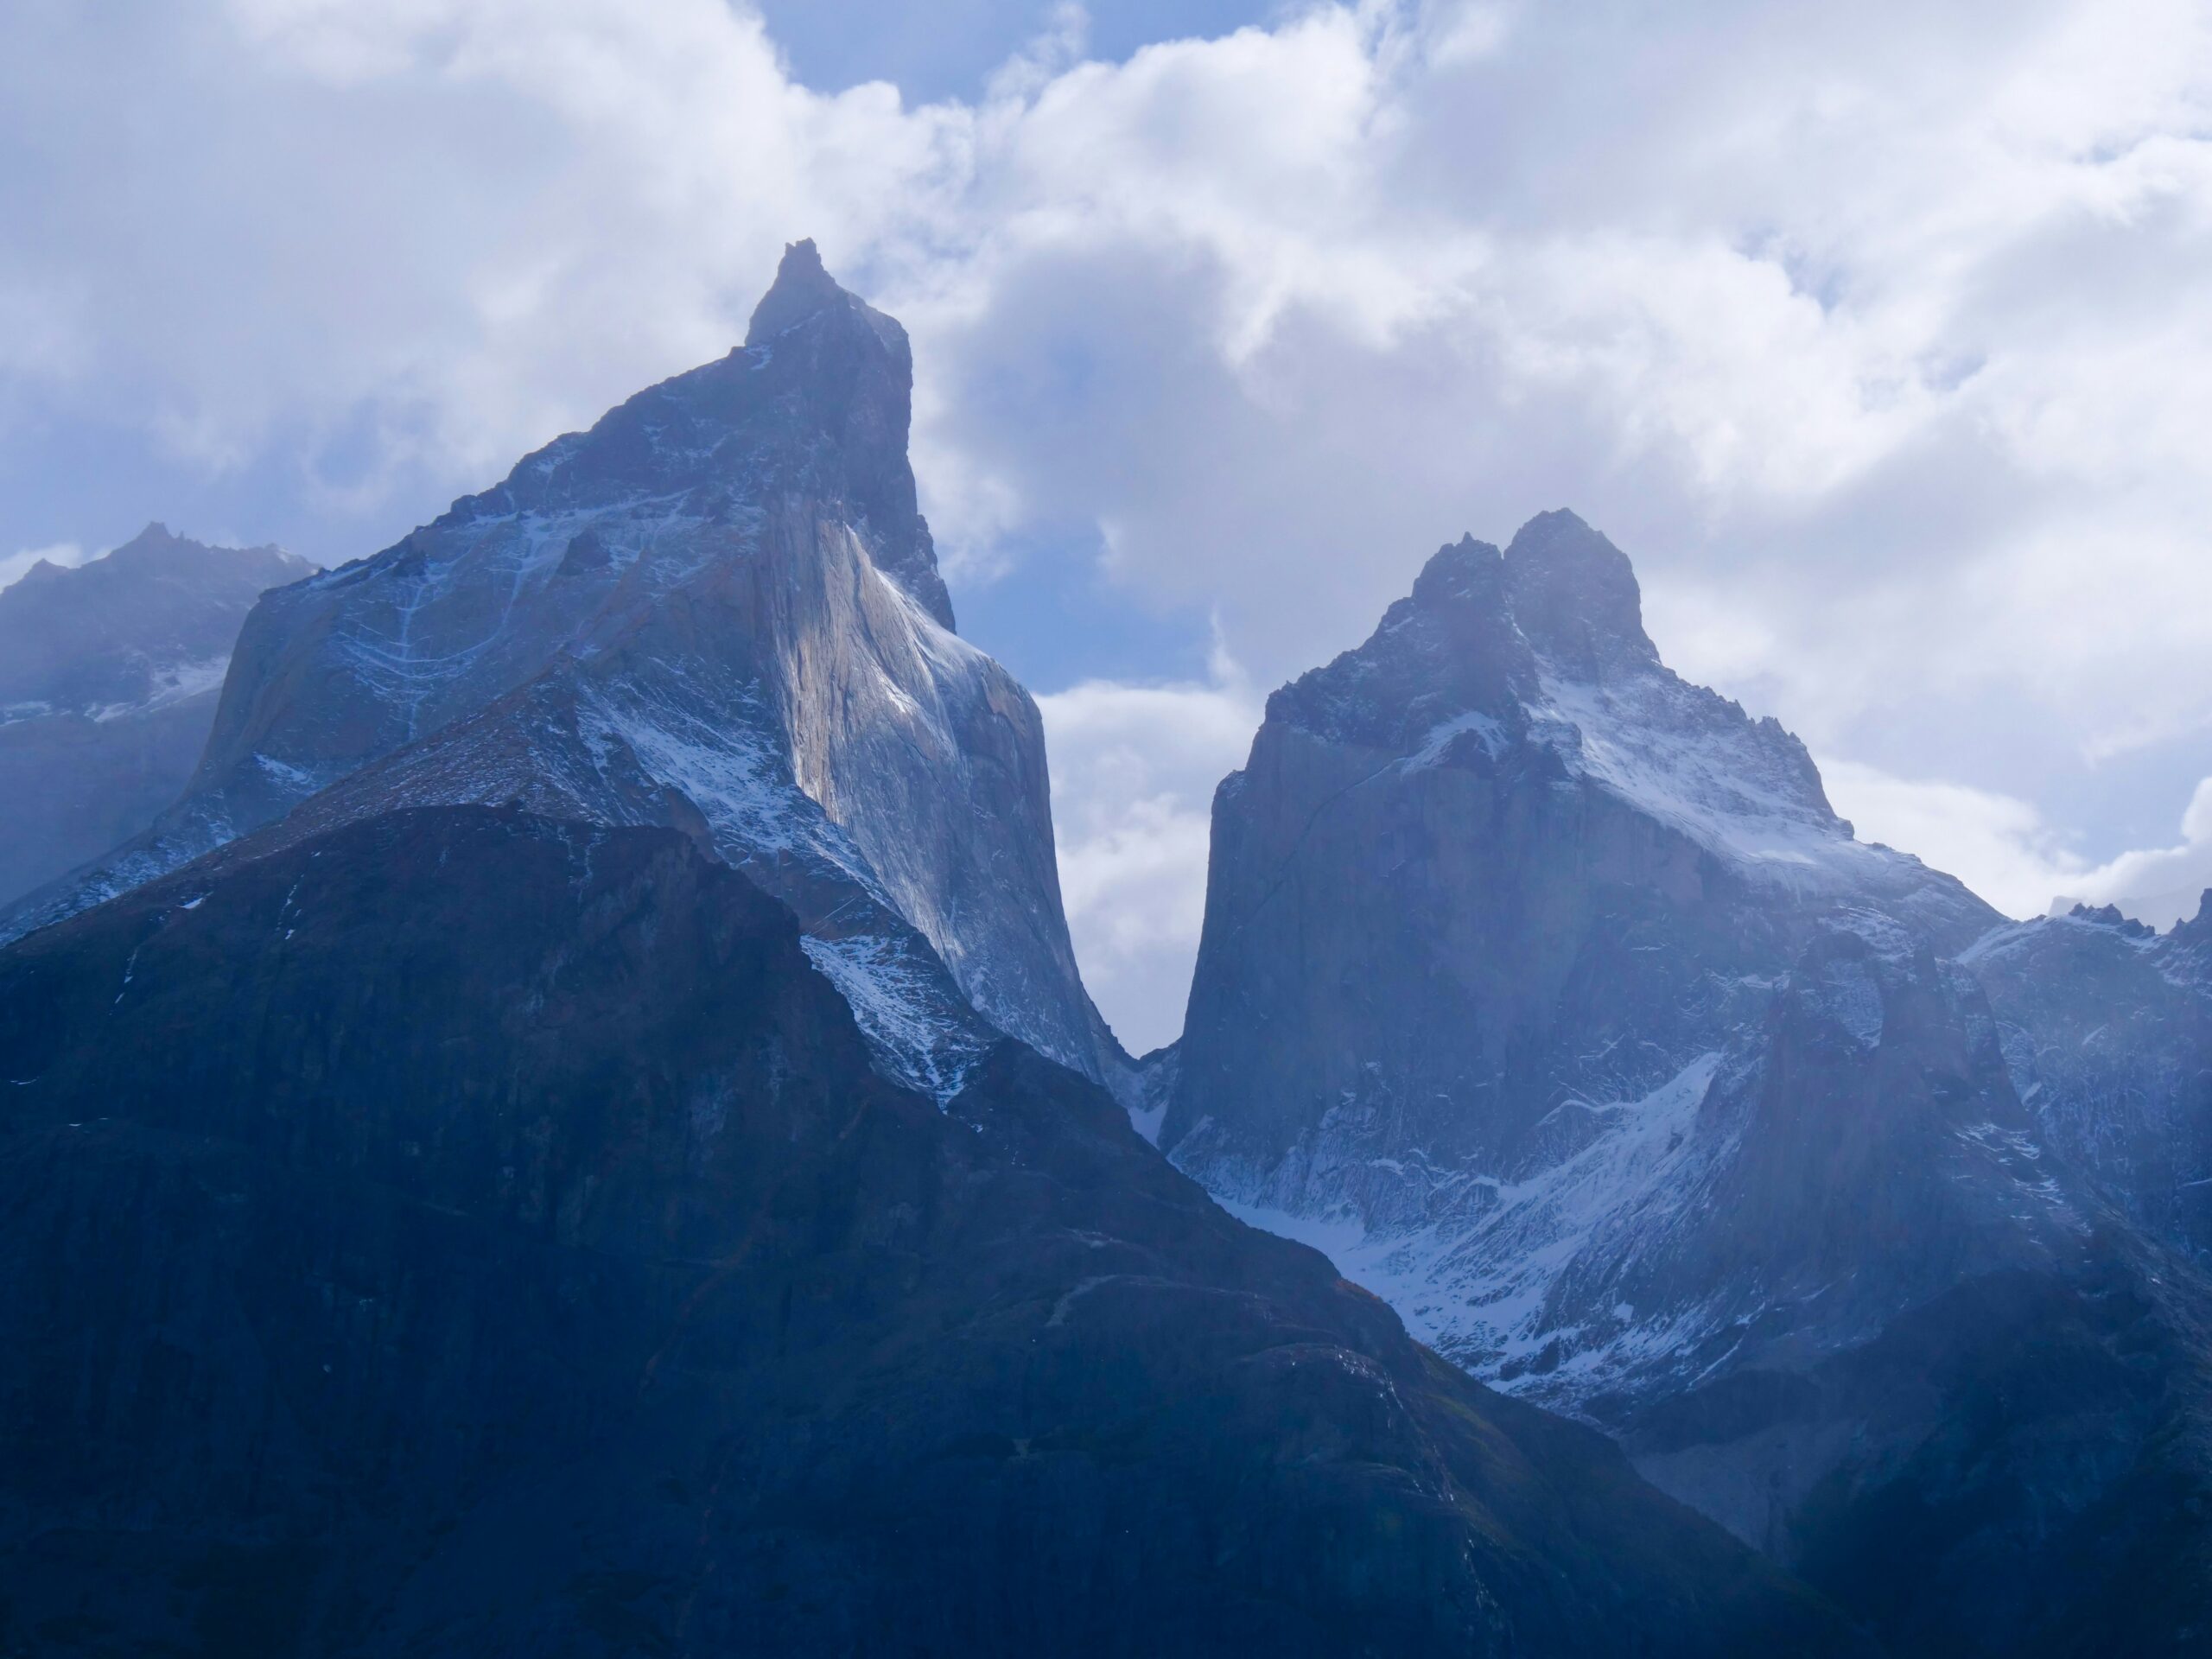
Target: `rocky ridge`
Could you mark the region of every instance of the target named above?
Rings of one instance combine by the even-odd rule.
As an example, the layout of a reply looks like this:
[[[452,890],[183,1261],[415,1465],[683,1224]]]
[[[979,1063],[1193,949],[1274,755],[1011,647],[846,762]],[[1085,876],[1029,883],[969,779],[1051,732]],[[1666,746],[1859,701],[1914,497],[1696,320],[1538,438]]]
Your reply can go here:
[[[912,365],[904,330],[837,285],[807,241],[790,247],[740,349],[629,399],[587,432],[562,437],[391,549],[271,595],[246,622],[206,754],[184,798],[149,833],[16,912],[1,931],[19,936],[309,808],[308,817],[276,839],[402,805],[517,800],[563,817],[683,828],[799,909],[819,963],[847,991],[885,1063],[901,1079],[944,1094],[1001,1031],[1096,1077],[1116,1076],[1123,1058],[1081,988],[1059,900],[1041,725],[1032,699],[997,664],[958,638],[906,455]]]

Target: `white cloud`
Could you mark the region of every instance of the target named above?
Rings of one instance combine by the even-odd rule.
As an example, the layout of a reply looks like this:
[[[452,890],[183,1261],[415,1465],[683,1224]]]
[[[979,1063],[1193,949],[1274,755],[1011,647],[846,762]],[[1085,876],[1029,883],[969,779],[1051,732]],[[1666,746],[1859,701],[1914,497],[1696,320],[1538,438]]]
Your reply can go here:
[[[1087,63],[1070,12],[971,105],[910,105],[881,84],[827,98],[794,83],[755,15],[722,0],[210,0],[96,9],[27,0],[0,15],[0,422],[57,413],[141,429],[213,467],[300,464],[334,503],[389,497],[422,511],[645,383],[727,349],[785,238],[814,233],[837,271],[909,322],[918,352],[917,458],[950,569],[970,582],[1007,572],[1042,528],[1105,532],[1108,574],[1147,602],[1209,611],[1259,683],[1285,677],[1362,636],[1432,548],[1466,529],[1500,540],[1530,512],[1573,505],[1637,558],[1660,640],[1681,666],[1894,779],[1974,777],[1986,790],[1868,795],[2014,907],[2037,880],[2113,867],[2069,839],[2099,758],[2152,753],[2197,776],[2212,719],[2212,477],[2199,459],[2212,412],[2212,317],[2199,296],[2212,238],[2212,14],[2197,0],[1881,0],[1831,9],[1747,0],[1603,10],[1435,0],[1300,5],[1274,25]],[[1094,783],[1135,741],[1079,738],[1069,703],[1055,741],[1085,950],[1132,961],[1189,931],[1198,785]]]
[[[1232,647],[1265,679],[1286,676],[1361,630],[1438,542],[1571,502],[1630,548],[1658,594],[1726,591],[1764,647],[1725,666],[1822,745],[1861,751],[1886,694],[2023,695],[2055,742],[2084,753],[2211,713],[2212,563],[2199,556],[2212,490],[2196,459],[2212,404],[2212,323],[2193,294],[2212,232],[2212,17],[2188,0],[1781,10],[1738,0],[1582,20],[1567,9],[1441,3],[1306,6],[1272,29],[1149,47],[1122,65],[1082,62],[1076,16],[1066,14],[975,105],[908,106],[880,84],[823,98],[792,82],[756,16],[719,0],[416,0],[367,10],[323,0],[200,0],[117,29],[46,0],[0,23],[15,147],[127,177],[123,191],[16,167],[0,283],[10,314],[48,318],[0,374],[153,429],[175,448],[240,466],[282,437],[326,433],[338,493],[460,487],[644,382],[726,348],[782,241],[805,230],[918,334],[924,483],[956,571],[988,577],[1040,518],[1114,524],[1121,579],[1156,596],[1218,610]]]
[[[372,8],[296,0],[137,6],[128,21],[35,1],[0,18],[0,202],[12,229],[0,257],[0,314],[78,318],[77,333],[35,356],[0,350],[0,374],[35,387],[45,404],[152,429],[173,449],[232,467],[315,434],[372,487],[445,491],[484,480],[520,453],[649,382],[728,349],[785,240],[811,232],[843,257],[932,221],[938,182],[958,177],[963,111],[908,112],[885,85],[823,98],[790,81],[757,19],[720,1],[417,0]]]
[[[2129,851],[2087,874],[2072,891],[2090,902],[2116,904],[2124,912],[2163,929],[2198,914],[2205,894],[2212,889],[2212,777],[2199,783],[2180,825],[2180,840],[2170,847]]]
[[[0,556],[0,589],[4,589],[21,579],[33,566],[42,561],[66,568],[77,566],[86,562],[87,555],[82,548],[74,543],[64,543],[17,552],[9,556]]]
[[[1210,682],[1144,685],[1090,681],[1039,699],[1047,731],[1063,893],[1086,985],[1125,1046],[1139,1053],[1173,1039],[1180,1031],[1204,910],[1211,796],[1221,778],[1242,765],[1261,718],[1259,698],[1232,665],[1219,659]]]
[[[1983,899],[2009,915],[2022,918],[2042,914],[2059,894],[2078,887],[2088,868],[2060,841],[2031,803],[1999,793],[1945,782],[1909,780],[1851,762],[1824,759],[1820,766],[1831,802],[1840,815],[1853,821],[1859,838],[1910,852],[1935,868],[1956,875]]]
[[[1904,779],[1863,765],[1830,760],[1821,764],[1831,801],[1866,841],[1885,842],[1957,877],[2001,912],[2024,918],[2076,902],[2116,905],[2125,913],[2163,929],[2196,915],[2202,894],[2212,887],[2212,777],[2201,781],[2183,816],[2177,842],[2167,847],[2130,850],[2097,864],[2075,852],[2032,804],[2012,797],[1954,784]]]

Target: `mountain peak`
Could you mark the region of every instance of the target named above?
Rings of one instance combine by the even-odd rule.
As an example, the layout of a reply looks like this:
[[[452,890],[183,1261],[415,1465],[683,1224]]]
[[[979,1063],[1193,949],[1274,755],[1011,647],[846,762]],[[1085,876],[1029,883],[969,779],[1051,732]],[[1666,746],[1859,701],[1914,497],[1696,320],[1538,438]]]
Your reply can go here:
[[[1412,596],[1416,607],[1427,607],[1457,600],[1471,600],[1495,607],[1503,556],[1495,545],[1476,540],[1471,534],[1464,534],[1459,542],[1441,546],[1424,567],[1414,582]]]
[[[7,728],[0,757],[0,798],[10,802],[7,834],[0,838],[0,907],[96,856],[147,824],[183,791],[208,736],[227,664],[245,619],[264,590],[297,581],[313,567],[279,550],[207,547],[155,523],[120,547],[79,565],[38,561],[19,582],[0,590],[0,725]]]
[[[79,653],[95,649],[77,631],[88,626],[99,634],[140,632],[134,649],[161,654],[154,638],[188,634],[199,625],[163,608],[179,602],[174,595],[189,594],[182,602],[190,614],[204,605],[214,605],[227,633],[234,633],[238,617],[262,591],[304,577],[316,567],[271,543],[251,546],[213,545],[176,533],[155,520],[129,540],[92,558],[66,565],[41,557],[1,593],[0,616],[29,617],[35,610],[43,620],[15,624],[32,632],[21,639],[0,639],[0,660],[18,670],[33,659],[56,667],[69,655],[49,636],[57,626],[70,635]],[[171,594],[171,599],[134,601],[156,607],[148,614],[128,620],[111,615],[102,622],[96,615],[133,593]],[[84,614],[61,621],[44,608],[56,604],[83,608]]]
[[[2082,903],[2075,903],[2067,913],[2069,919],[2091,925],[2111,928],[2129,938],[2147,938],[2154,937],[2156,931],[2139,920],[2127,916],[2116,905],[2107,904],[2098,907]]]
[[[1101,1077],[1121,1060],[1081,989],[1056,880],[1041,717],[1005,670],[958,639],[908,457],[912,361],[904,329],[831,280],[811,242],[791,246],[752,326],[757,342],[641,391],[382,552],[268,598],[237,639],[237,663],[187,794],[131,847],[130,883],[264,828],[337,823],[414,804],[517,800],[593,823],[660,823],[711,836],[722,857],[762,874],[820,934],[817,966],[850,997],[895,1074],[932,1092],[949,1088],[1001,1029]],[[105,874],[59,887],[36,918],[106,898]]]
[[[811,238],[786,245],[775,279],[754,309],[745,343],[748,348],[759,346],[833,306],[854,303],[854,297],[830,276]]]
[[[1640,588],[1629,557],[1571,511],[1555,510],[1536,515],[1518,531],[1504,553],[1506,585],[1516,621],[1537,651],[1580,676],[1596,677],[1612,666],[1656,664],[1658,654],[1642,626]]]
[[[177,533],[160,520],[150,521],[141,531],[100,558],[74,569],[98,572],[96,567],[107,566],[107,573],[118,575],[151,568],[149,563],[181,557],[209,569],[234,565],[257,572],[265,588],[304,574],[313,568],[308,562],[270,543],[250,546],[217,545]]]

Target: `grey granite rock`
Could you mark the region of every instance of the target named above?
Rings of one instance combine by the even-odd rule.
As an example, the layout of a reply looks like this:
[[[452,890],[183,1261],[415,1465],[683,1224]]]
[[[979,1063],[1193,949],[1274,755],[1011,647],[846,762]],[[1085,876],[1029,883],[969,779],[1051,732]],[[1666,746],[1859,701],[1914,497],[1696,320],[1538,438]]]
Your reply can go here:
[[[146,836],[17,912],[4,932],[43,925],[281,819],[311,800],[314,826],[404,804],[522,800],[567,817],[685,827],[791,903],[899,1077],[943,1091],[1001,1030],[1096,1077],[1116,1076],[1122,1058],[1080,985],[1058,894],[1042,728],[1034,702],[1009,674],[957,637],[906,457],[912,365],[904,330],[837,286],[806,241],[791,247],[741,349],[631,398],[585,433],[562,437],[392,548],[273,595],[248,619],[207,752],[187,798]]]
[[[1247,766],[1217,791],[1205,933],[1160,1144],[1236,1212],[1321,1246],[1441,1350],[1487,1381],[1611,1427],[1656,1481],[1843,1597],[1902,1651],[2018,1651],[2097,1622],[2166,1642],[2173,1599],[2147,1613],[2131,1587],[2143,1573],[2194,1573],[2207,1553],[2206,1290],[2173,1228],[2139,1234],[2124,1197],[2148,1169],[2193,1173],[2205,1115],[2186,995],[2159,977],[2189,953],[2091,918],[2015,931],[1953,879],[1853,836],[1795,737],[1665,669],[1645,633],[1629,561],[1572,514],[1547,513],[1500,550],[1467,539],[1440,550],[1366,644],[1274,694]],[[2083,1103],[2135,1090],[2133,1066],[2171,1085],[2099,1177],[2107,1123]],[[2193,1494],[2143,1510],[2126,1567],[2081,1552],[2126,1491]],[[2102,966],[2095,995],[2016,967],[2088,930]],[[2117,1070],[2086,1082],[2079,1034],[2125,1006],[2158,1041],[2116,1040]],[[2042,1353],[2070,1357],[2040,1394],[2019,1385]]]

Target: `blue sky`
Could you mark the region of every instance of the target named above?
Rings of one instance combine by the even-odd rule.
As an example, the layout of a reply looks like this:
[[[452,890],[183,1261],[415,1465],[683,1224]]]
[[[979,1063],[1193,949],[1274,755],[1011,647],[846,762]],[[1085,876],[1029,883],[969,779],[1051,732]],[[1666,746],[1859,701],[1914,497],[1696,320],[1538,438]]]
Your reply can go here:
[[[389,410],[368,404],[336,411],[308,433],[271,433],[239,453],[213,457],[184,450],[128,404],[77,407],[0,385],[7,423],[0,447],[1,576],[23,550],[86,556],[118,543],[156,518],[214,542],[274,541],[328,564],[375,551],[442,509],[454,490],[469,486],[458,474],[380,480],[390,462]],[[973,632],[1041,690],[1117,673],[1172,677],[1204,672],[1210,640],[1203,607],[1149,607],[1100,575],[1096,526],[1077,522],[1025,525],[1004,542],[1009,578],[963,584],[962,609]],[[758,9],[795,79],[827,92],[887,80],[908,104],[980,99],[995,72],[1065,19],[1065,6],[1032,0],[949,0],[926,7],[867,0],[773,0]],[[1127,0],[1090,6],[1082,19],[1086,53],[1121,60],[1156,41],[1224,33],[1268,20],[1280,8],[1238,0]],[[53,202],[48,158],[22,155],[16,193]],[[103,67],[96,60],[67,65],[80,75],[73,91],[92,108],[103,103]],[[128,173],[127,148],[102,143],[102,164]],[[18,131],[27,151],[44,139]],[[810,233],[802,213],[790,234]]]
[[[156,518],[205,539],[278,542],[326,563],[368,554],[635,389],[728,349],[786,239],[812,234],[839,276],[906,322],[918,350],[916,463],[965,631],[1041,694],[1051,733],[1065,875],[1087,974],[1136,1042],[1172,1033],[1203,889],[1206,798],[1242,754],[1266,689],[1357,640],[1436,546],[1465,531],[1501,543],[1534,512],[1573,505],[1637,560],[1652,631],[1671,663],[1801,732],[1861,831],[1921,853],[2018,912],[2063,892],[2117,898],[2212,881],[2212,479],[2201,457],[2212,413],[2212,20],[2199,0],[1700,1],[1678,7],[1470,0],[1068,7],[967,0],[928,8],[709,0],[16,0],[0,23],[0,579],[40,550],[99,550]]]
[[[861,0],[828,3],[814,0],[773,0],[760,8],[798,78],[812,86],[835,92],[874,79],[893,82],[912,102],[978,99],[993,72],[1052,25],[1058,5],[1033,0],[935,0],[927,6]],[[1281,8],[1245,0],[1100,0],[1086,8],[1089,52],[1117,61],[1150,43],[1179,37],[1215,35],[1269,20]]]

